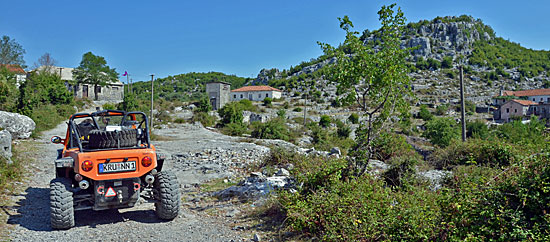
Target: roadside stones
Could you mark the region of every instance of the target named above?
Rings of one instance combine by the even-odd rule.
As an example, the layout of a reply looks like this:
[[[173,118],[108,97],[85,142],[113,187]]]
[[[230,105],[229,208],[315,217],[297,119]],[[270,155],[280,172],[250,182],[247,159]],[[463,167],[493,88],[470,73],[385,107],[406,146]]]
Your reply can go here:
[[[19,139],[25,139],[29,138],[35,128],[35,123],[32,119],[27,116],[16,113],[7,112],[3,111],[0,111],[0,128],[4,129],[11,133],[12,138]]]
[[[12,163],[11,160],[12,155],[11,150],[11,146],[12,138],[11,133],[5,130],[1,130],[3,131],[0,131],[0,156],[1,156],[7,159],[7,163],[10,164]]]
[[[294,186],[291,178],[287,176],[278,176],[266,177],[259,173],[254,173],[249,177],[239,183],[238,185],[232,186],[226,189],[213,193],[213,196],[217,197],[220,199],[225,200],[230,199],[236,197],[243,200],[256,199],[266,196],[272,192],[279,189],[290,189]]]
[[[290,176],[290,172],[287,170],[283,168],[281,168],[274,174],[277,176]]]

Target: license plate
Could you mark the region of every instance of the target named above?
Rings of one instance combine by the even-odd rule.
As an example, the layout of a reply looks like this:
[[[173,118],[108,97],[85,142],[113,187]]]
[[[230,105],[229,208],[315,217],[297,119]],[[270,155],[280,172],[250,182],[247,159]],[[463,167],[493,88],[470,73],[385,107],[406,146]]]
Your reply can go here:
[[[135,171],[136,169],[136,162],[134,161],[130,161],[128,162],[124,162],[104,163],[100,163],[99,166],[99,173],[111,173],[116,172]]]

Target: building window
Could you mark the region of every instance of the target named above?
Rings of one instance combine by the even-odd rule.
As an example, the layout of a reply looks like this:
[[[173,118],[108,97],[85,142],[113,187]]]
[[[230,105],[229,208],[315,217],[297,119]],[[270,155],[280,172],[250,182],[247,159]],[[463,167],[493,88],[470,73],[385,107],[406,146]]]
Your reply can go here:
[[[517,109],[515,109],[514,113],[517,113]]]
[[[266,97],[269,97],[269,95],[270,94],[266,93]]]
[[[506,108],[506,113],[509,113],[509,108]]]
[[[234,96],[235,100],[237,97],[237,95],[235,93]]]
[[[543,102],[543,98],[540,98],[540,102]]]
[[[112,87],[112,90],[118,92],[118,87]]]
[[[261,98],[261,94],[258,94],[258,98]]]
[[[243,98],[243,94],[241,94],[240,96],[241,100]]]
[[[536,101],[534,97],[533,100],[534,101]]]

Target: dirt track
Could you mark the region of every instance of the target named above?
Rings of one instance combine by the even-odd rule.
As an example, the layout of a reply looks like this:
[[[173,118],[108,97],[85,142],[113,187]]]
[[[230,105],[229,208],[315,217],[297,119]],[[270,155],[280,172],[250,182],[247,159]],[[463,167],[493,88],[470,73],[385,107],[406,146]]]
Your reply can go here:
[[[36,158],[36,162],[29,167],[29,175],[22,193],[13,197],[17,204],[7,220],[11,227],[10,239],[14,241],[155,241],[240,241],[251,236],[231,230],[229,222],[219,217],[214,217],[183,207],[179,216],[175,220],[167,222],[159,220],[154,213],[154,205],[149,203],[139,205],[133,208],[102,211],[79,211],[75,213],[76,226],[68,230],[54,231],[50,228],[49,207],[49,181],[55,177],[53,163],[56,156],[56,150],[62,146],[50,143],[50,138],[55,135],[64,136],[67,124],[63,123],[52,130],[45,132],[40,139],[34,153],[27,155]],[[156,143],[159,149],[169,153],[178,153],[177,147],[191,151],[195,148],[202,149],[207,143],[216,147],[216,142],[221,142],[229,146],[240,145],[231,138],[202,129],[195,132],[186,133],[176,130],[164,130],[164,133],[173,133],[175,140]],[[193,184],[200,180],[200,174],[187,173],[183,175],[177,170],[178,179],[185,184]],[[174,169],[173,164],[168,163],[167,167]]]

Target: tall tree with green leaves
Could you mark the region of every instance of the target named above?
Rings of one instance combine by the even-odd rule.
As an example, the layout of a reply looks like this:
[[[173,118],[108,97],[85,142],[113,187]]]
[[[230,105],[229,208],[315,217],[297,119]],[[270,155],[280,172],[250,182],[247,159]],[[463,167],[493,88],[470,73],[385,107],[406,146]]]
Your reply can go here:
[[[21,45],[12,39],[8,36],[4,35],[0,41],[0,64],[12,64],[19,65],[23,68],[26,68],[25,63],[23,56],[26,52]]]
[[[94,55],[92,52],[88,52],[83,55],[81,62],[79,66],[73,70],[74,79],[78,84],[82,83],[94,85],[95,100],[98,100],[98,91],[100,86],[105,86],[109,83],[114,82],[118,80],[118,74],[115,69],[108,66],[106,61],[104,57]]]
[[[378,137],[381,132],[397,122],[399,115],[408,112],[410,106],[409,101],[413,94],[410,89],[410,81],[407,75],[406,57],[410,54],[410,49],[401,49],[400,44],[400,38],[406,20],[400,8],[395,11],[395,4],[388,6],[383,6],[378,13],[381,26],[377,35],[380,39],[378,46],[374,47],[365,44],[360,38],[359,32],[353,31],[353,24],[347,15],[340,19],[340,26],[346,33],[346,40],[338,48],[325,43],[319,43],[326,55],[337,57],[337,62],[328,68],[326,76],[329,80],[336,82],[340,93],[348,93],[349,97],[354,99],[361,109],[361,113],[367,117],[362,119],[357,131],[356,146],[351,153],[352,157],[350,161],[355,169],[354,176],[361,176],[366,170],[367,164],[373,153],[372,141]]]

